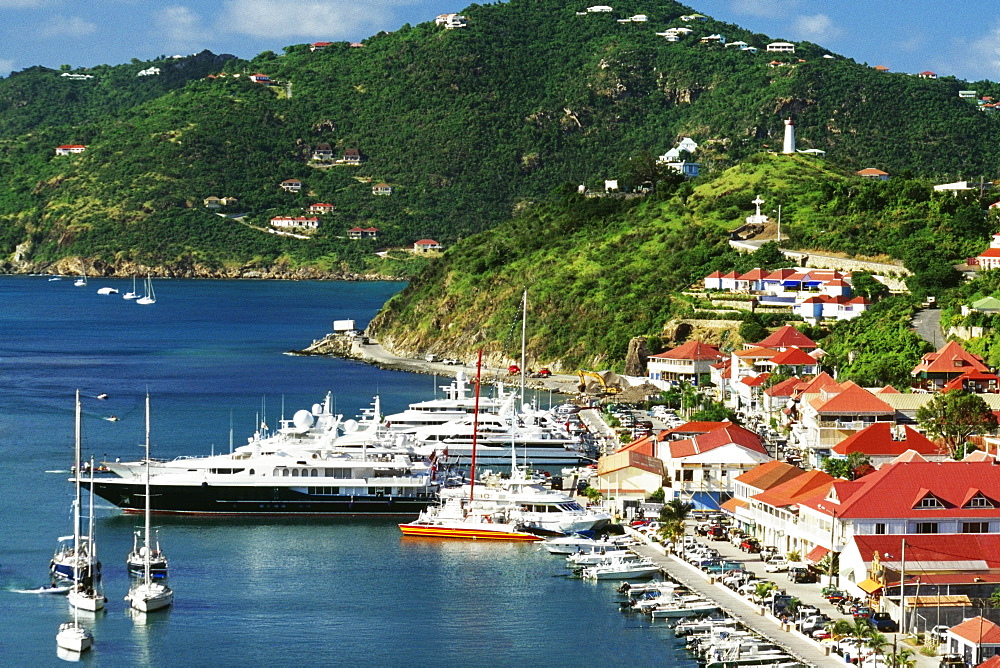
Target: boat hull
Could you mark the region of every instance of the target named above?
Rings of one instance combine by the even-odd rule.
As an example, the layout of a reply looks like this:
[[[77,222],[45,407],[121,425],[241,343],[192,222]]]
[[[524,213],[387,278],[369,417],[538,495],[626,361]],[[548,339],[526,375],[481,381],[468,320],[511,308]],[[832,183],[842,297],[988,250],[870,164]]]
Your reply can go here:
[[[444,525],[400,524],[400,529],[404,535],[440,538],[518,541],[535,541],[542,539],[538,536],[533,534],[511,530],[480,528],[470,528]]]
[[[58,648],[71,652],[80,653],[90,649],[93,643],[93,637],[91,633],[81,626],[71,622],[61,626],[56,638]]]
[[[151,513],[156,514],[171,514],[233,516],[330,515],[357,516],[416,516],[436,501],[430,494],[424,497],[311,495],[307,492],[292,487],[239,485],[225,486],[204,484],[199,486],[154,484],[151,488]],[[144,509],[144,482],[95,478],[94,483],[95,493],[128,513],[142,513]],[[89,488],[90,480],[82,480],[83,486]]]

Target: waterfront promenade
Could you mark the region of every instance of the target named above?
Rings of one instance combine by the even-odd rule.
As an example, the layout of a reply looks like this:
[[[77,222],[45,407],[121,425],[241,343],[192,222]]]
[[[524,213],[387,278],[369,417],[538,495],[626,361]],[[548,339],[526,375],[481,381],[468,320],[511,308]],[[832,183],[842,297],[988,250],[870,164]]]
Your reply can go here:
[[[761,615],[758,608],[732,591],[720,585],[713,584],[708,581],[706,574],[671,555],[666,555],[659,545],[644,544],[631,548],[642,555],[651,558],[673,579],[694,591],[716,602],[730,615],[736,618],[750,628],[785,648],[798,659],[812,666],[832,666],[845,664],[843,658],[836,655],[828,655],[819,644],[806,639],[800,634],[782,630],[781,626],[772,619]]]

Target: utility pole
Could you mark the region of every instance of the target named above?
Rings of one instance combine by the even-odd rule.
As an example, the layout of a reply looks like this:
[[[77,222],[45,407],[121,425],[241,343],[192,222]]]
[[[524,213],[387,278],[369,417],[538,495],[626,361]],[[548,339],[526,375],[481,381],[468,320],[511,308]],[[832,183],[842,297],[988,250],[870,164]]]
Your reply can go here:
[[[905,574],[905,550],[906,544],[905,539],[902,540],[901,559],[900,584],[899,604],[900,606],[900,632],[905,633],[906,626],[905,625],[906,616],[904,592]]]

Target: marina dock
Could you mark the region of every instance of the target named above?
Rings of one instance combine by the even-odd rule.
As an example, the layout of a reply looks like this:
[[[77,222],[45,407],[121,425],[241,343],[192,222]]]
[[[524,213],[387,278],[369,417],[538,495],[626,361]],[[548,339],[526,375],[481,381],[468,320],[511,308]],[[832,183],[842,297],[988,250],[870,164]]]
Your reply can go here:
[[[666,554],[658,545],[642,544],[630,548],[635,552],[654,561],[668,577],[711,600],[716,601],[725,613],[737,619],[749,628],[786,649],[797,659],[811,666],[831,666],[844,664],[844,659],[836,655],[831,655],[818,644],[794,632],[784,630],[778,621],[761,614],[759,608],[725,587],[711,583],[706,578],[706,574],[672,555]],[[634,534],[638,540],[644,540],[640,534]]]

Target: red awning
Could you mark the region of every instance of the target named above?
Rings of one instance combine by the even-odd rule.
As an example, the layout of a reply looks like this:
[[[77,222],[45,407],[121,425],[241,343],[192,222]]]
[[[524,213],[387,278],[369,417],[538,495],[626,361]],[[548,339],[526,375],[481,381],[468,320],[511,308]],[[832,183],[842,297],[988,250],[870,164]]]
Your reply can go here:
[[[808,553],[805,560],[813,564],[818,564],[830,551],[826,547],[818,546]]]

